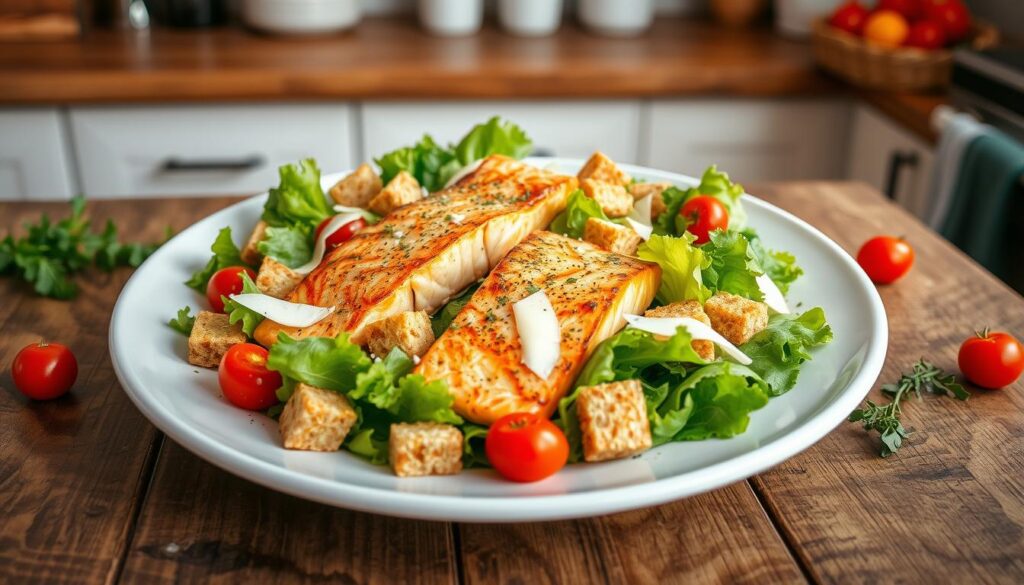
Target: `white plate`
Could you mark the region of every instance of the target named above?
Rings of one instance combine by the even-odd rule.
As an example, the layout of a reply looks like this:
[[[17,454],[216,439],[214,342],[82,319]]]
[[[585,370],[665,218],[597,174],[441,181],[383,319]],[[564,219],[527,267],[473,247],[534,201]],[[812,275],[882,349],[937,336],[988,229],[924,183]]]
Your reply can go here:
[[[572,465],[542,482],[521,485],[502,480],[491,470],[472,470],[456,476],[399,479],[386,468],[372,465],[347,452],[319,453],[283,450],[275,421],[231,407],[221,396],[215,371],[193,367],[185,361],[186,339],[165,324],[181,306],[204,307],[205,299],[181,284],[210,257],[208,249],[220,228],[231,225],[237,243],[247,236],[260,214],[265,195],[247,199],[200,221],[173,238],[137,270],[123,290],[115,308],[110,329],[110,349],[115,370],[129,397],[149,420],[179,444],[224,469],[267,487],[331,505],[397,516],[454,521],[505,522],[584,517],[654,505],[718,488],[766,470],[812,445],[840,423],[860,403],[880,373],[887,344],[887,321],[880,298],[867,277],[842,249],[810,225],[752,196],[744,199],[750,222],[768,246],[793,252],[806,273],[789,291],[790,305],[801,309],[823,306],[836,338],[802,369],[798,386],[754,413],[747,433],[732,439],[667,444],[636,457],[608,463]],[[650,181],[670,181],[682,186],[697,183],[693,178],[636,167],[624,167],[635,176]],[[538,158],[533,163],[575,172],[583,161]],[[326,189],[343,175],[335,173],[322,179]]]

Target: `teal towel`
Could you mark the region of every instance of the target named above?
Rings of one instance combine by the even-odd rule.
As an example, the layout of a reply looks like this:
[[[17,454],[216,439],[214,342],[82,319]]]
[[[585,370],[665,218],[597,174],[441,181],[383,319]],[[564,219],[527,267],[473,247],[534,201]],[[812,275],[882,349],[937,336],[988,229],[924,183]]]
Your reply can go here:
[[[951,207],[941,230],[942,235],[992,272],[1006,280],[1010,257],[1019,257],[1019,251],[1012,248],[1024,248],[1024,241],[1019,234],[1011,240],[1009,226],[1024,194],[1021,183],[1024,172],[1024,146],[1012,138],[993,128],[987,128],[985,132],[973,140],[963,156]]]

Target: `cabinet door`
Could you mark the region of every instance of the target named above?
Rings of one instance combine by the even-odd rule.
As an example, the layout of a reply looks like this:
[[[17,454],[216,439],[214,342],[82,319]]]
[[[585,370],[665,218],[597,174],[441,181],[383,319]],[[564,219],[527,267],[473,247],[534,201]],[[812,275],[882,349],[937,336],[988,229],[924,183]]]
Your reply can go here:
[[[71,164],[69,158],[61,114],[57,109],[14,109],[0,111],[0,200],[35,199],[69,199],[75,191]]]
[[[514,122],[524,129],[532,139],[538,154],[583,158],[600,149],[619,162],[636,162],[637,156],[640,102],[606,101],[578,102],[450,102],[446,103],[410,102],[370,103],[363,106],[363,156],[367,160],[399,147],[412,144],[427,132],[438,142],[444,144],[457,141],[473,126],[497,115]]]
[[[315,158],[324,173],[348,169],[352,167],[352,110],[344,105],[194,106],[75,108],[71,113],[74,143],[85,192],[91,196],[128,196],[210,194],[243,194],[263,191],[278,183],[277,166],[309,157]]]
[[[652,103],[647,125],[643,161],[651,167],[697,176],[714,163],[736,180],[743,182],[771,180],[816,179],[834,179],[842,176],[848,140],[850,105],[844,100],[690,100],[656,101]]]
[[[855,109],[850,154],[847,170],[848,178],[868,183],[894,199],[903,206],[915,212],[926,207],[933,157],[931,148],[922,141],[900,128],[868,106],[859,106]]]

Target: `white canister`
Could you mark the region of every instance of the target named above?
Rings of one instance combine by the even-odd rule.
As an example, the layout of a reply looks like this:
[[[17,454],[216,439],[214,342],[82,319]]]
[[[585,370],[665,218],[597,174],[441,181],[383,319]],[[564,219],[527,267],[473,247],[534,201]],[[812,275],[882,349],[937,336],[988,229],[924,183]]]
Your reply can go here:
[[[563,8],[563,0],[498,0],[498,13],[500,22],[503,28],[516,35],[536,37],[553,34],[559,27],[561,20]]]
[[[245,0],[243,6],[243,20],[251,27],[275,34],[323,34],[354,27],[361,20],[361,6],[359,0]]]
[[[474,34],[481,29],[483,18],[483,0],[419,0],[419,16],[422,26],[431,33],[440,36],[464,36]]]
[[[775,0],[775,17],[776,29],[781,33],[787,36],[802,38],[810,36],[813,21],[830,13],[844,0]]]
[[[641,34],[649,28],[653,19],[653,9],[652,0],[580,0],[578,10],[579,19],[587,27],[598,33],[611,36],[633,36]]]

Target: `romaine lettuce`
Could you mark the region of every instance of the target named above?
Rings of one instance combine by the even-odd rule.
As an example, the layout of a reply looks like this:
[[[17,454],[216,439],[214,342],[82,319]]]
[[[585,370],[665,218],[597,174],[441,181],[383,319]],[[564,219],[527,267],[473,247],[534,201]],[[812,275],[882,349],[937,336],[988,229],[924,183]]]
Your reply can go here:
[[[261,218],[270,226],[279,227],[298,227],[306,231],[308,238],[321,221],[333,213],[320,185],[320,171],[314,159],[304,159],[296,165],[288,164],[279,167],[280,185],[271,189]]]
[[[704,284],[714,292],[723,291],[742,296],[757,301],[762,301],[764,297],[756,280],[763,272],[755,257],[747,239],[741,232],[716,230],[709,234],[710,240],[700,248],[707,258],[707,266],[701,270]]]
[[[205,293],[209,280],[215,272],[224,268],[235,266],[246,266],[246,263],[242,260],[239,248],[234,244],[230,226],[221,229],[211,247],[213,255],[204,268],[194,273],[185,284],[201,293]]]
[[[313,250],[310,240],[310,233],[306,230],[296,226],[288,227],[271,227],[266,228],[264,239],[257,244],[258,251],[265,256],[268,256],[291,268],[299,267],[305,264],[311,259]]]
[[[758,373],[769,385],[771,395],[776,396],[788,392],[797,382],[800,365],[812,358],[808,350],[831,342],[833,333],[826,321],[823,309],[813,308],[799,315],[773,315],[769,320],[768,327],[739,348],[754,361],[749,368]]]
[[[644,260],[657,263],[662,269],[661,282],[656,299],[665,304],[686,300],[697,300],[702,303],[711,296],[711,292],[703,283],[702,271],[710,265],[701,249],[692,245],[694,237],[686,232],[682,237],[676,237],[654,234],[638,248],[637,256]]]
[[[255,329],[264,319],[261,314],[238,303],[224,296],[220,296],[224,306],[224,311],[229,317],[229,324],[234,324],[240,321],[242,322],[242,330],[247,336],[251,338]],[[240,276],[243,284],[242,293],[249,294],[251,293],[260,294],[261,292],[246,272],[241,272]]]
[[[660,416],[669,417],[677,412],[686,412],[685,425],[671,439],[677,441],[713,438],[727,438],[743,433],[747,428],[750,413],[766,405],[769,398],[768,385],[752,371],[742,366],[727,362],[715,362],[695,371],[670,393],[666,400],[657,410]]]
[[[479,283],[474,283],[457,296],[447,303],[431,317],[431,325],[435,338],[440,337],[450,326],[452,322],[465,305],[469,302],[473,294],[479,287]]]
[[[698,186],[682,190],[675,187],[668,188],[661,193],[667,209],[654,221],[654,230],[656,234],[682,236],[686,230],[686,220],[678,214],[686,201],[701,195],[714,197],[725,205],[729,214],[729,228],[733,230],[742,229],[746,224],[747,216],[740,200],[743,190],[742,186],[731,181],[726,173],[718,171],[716,166],[712,165],[704,173]]]
[[[610,222],[608,217],[603,211],[600,204],[595,200],[586,196],[582,190],[577,189],[570,194],[566,207],[552,222],[549,227],[549,231],[575,238],[582,238],[587,220],[592,217]]]
[[[749,242],[749,246],[759,265],[777,286],[783,294],[787,293],[789,286],[803,274],[803,270],[797,265],[795,257],[787,252],[770,250],[764,247],[758,235],[753,230],[748,228],[742,232]]]

